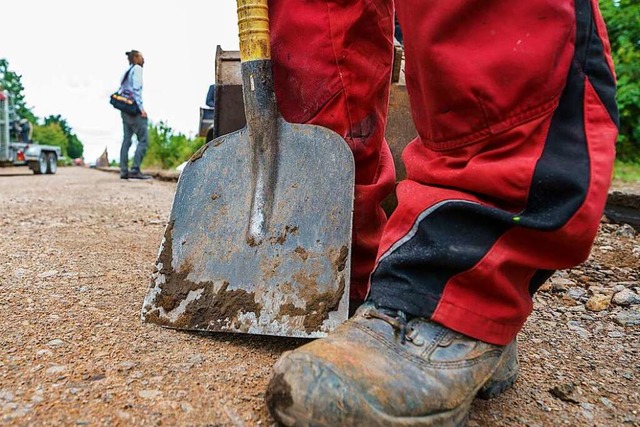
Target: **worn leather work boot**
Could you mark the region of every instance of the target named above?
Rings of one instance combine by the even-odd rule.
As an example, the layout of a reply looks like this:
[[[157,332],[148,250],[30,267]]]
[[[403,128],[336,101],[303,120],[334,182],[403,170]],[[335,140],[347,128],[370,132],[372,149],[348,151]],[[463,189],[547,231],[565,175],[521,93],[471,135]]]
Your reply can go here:
[[[463,426],[474,397],[490,398],[504,391],[514,383],[518,370],[515,341],[505,347],[489,344],[464,336],[423,318],[415,318],[407,321],[403,313],[377,308],[367,302],[353,317],[326,338],[312,342],[294,351],[285,353],[276,364],[266,395],[267,406],[275,419],[286,426],[404,426]]]

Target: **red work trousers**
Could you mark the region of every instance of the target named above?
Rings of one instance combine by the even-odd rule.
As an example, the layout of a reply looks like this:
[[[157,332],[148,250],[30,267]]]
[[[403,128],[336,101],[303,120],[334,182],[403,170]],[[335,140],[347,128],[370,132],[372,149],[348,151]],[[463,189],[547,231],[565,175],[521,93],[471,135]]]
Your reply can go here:
[[[340,133],[353,151],[356,167],[352,287],[352,298],[366,298],[382,306],[429,318],[456,331],[487,342],[504,345],[514,339],[532,309],[531,295],[555,270],[574,266],[588,257],[604,207],[611,176],[618,119],[615,98],[615,79],[606,30],[595,0],[494,0],[451,0],[444,2],[396,0],[397,13],[404,36],[407,84],[413,119],[419,136],[402,153],[408,178],[397,186],[398,207],[388,220],[378,204],[394,189],[395,168],[384,135],[392,59],[394,6],[391,0],[270,0],[272,48],[277,101],[284,117],[291,122],[319,124]]]

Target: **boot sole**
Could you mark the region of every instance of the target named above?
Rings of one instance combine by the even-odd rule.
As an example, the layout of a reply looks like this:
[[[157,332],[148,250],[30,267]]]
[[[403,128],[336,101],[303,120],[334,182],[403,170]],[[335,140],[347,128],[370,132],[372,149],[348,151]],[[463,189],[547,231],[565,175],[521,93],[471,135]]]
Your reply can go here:
[[[374,419],[380,420],[377,426],[420,427],[464,427],[468,419],[470,407],[473,400],[472,398],[453,410],[423,417],[400,418],[396,417],[391,417],[386,414],[381,413],[374,409],[370,408],[376,415]],[[282,425],[286,427],[337,427],[337,424],[328,424],[307,418],[308,414],[307,408],[295,408],[295,403],[294,406],[287,408],[287,413],[282,412],[279,408],[275,408],[272,414],[276,420]],[[513,386],[518,376],[517,372],[506,380],[496,381],[491,380],[478,392],[476,396],[481,399],[487,400],[496,397]]]
[[[464,427],[468,418],[468,415],[473,398],[466,401],[461,405],[453,410],[430,415],[422,417],[394,417],[380,412],[373,408],[368,407],[372,414],[367,423],[367,427]],[[329,423],[309,418],[308,408],[298,407],[295,404],[288,408],[286,414],[276,407],[271,414],[277,422],[286,427],[348,427],[356,424],[337,424],[333,421]],[[376,420],[375,424],[370,420]]]
[[[517,373],[505,380],[495,381],[491,380],[481,388],[478,392],[476,396],[481,399],[488,400],[496,397],[513,386],[517,379],[518,375]]]
[[[517,354],[517,346],[515,342],[508,347],[507,353],[509,353],[503,360],[489,380],[484,384],[478,392],[477,395],[480,399],[487,400],[495,397],[512,387],[518,377],[519,365]]]

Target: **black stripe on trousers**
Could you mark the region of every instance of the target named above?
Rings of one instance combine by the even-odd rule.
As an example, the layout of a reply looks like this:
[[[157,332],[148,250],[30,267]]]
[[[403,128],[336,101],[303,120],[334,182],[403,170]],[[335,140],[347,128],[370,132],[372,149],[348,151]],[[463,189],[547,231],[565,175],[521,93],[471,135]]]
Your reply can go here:
[[[479,262],[505,232],[516,226],[514,215],[506,211],[461,200],[452,200],[435,205],[421,214],[410,232],[381,257],[372,275],[370,293],[368,299],[382,306],[401,310],[413,315],[428,317],[432,315],[450,278],[471,268]],[[586,198],[590,177],[589,155],[584,127],[584,81],[586,72],[595,77],[593,83],[612,117],[617,117],[611,71],[608,78],[602,43],[595,32],[589,0],[576,0],[577,29],[576,48],[565,88],[553,116],[543,152],[536,166],[527,204],[517,221],[517,226],[550,232],[561,228],[575,214]],[[551,271],[539,271],[530,282],[532,292],[551,275]]]

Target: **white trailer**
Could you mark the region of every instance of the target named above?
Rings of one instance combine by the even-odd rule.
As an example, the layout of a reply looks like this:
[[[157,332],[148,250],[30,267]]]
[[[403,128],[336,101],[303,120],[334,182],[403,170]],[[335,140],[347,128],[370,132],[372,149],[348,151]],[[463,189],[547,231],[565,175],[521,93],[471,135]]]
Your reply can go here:
[[[27,166],[36,174],[55,174],[57,170],[57,163],[61,156],[61,151],[60,147],[29,143],[11,140],[11,126],[14,119],[13,110],[10,105],[10,95],[5,91],[0,93],[0,167],[23,166]]]

